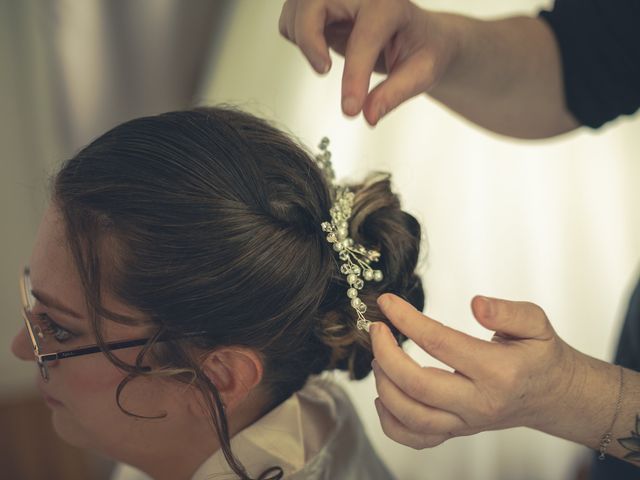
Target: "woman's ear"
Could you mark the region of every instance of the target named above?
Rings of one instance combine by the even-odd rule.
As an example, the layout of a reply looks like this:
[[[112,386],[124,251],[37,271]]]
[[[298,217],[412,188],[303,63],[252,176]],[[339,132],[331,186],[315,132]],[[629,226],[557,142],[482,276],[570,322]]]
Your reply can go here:
[[[229,347],[221,347],[203,357],[201,366],[205,374],[218,390],[227,412],[229,413],[236,409],[249,395],[256,385],[261,382],[263,374],[263,366],[261,358],[254,350],[242,347],[231,346]]]

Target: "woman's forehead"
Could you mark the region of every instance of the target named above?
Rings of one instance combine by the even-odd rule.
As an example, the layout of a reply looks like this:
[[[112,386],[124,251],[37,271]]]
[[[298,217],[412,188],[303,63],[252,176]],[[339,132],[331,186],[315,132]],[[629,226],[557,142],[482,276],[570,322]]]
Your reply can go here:
[[[55,207],[49,207],[45,213],[38,229],[30,261],[31,281],[34,290],[41,290],[51,297],[62,301],[66,304],[71,303],[77,312],[80,306],[84,307],[84,296],[78,272],[67,242],[63,219]]]
[[[37,235],[30,263],[31,283],[34,290],[43,292],[46,297],[54,299],[59,303],[80,314],[88,320],[88,309],[86,304],[84,288],[67,240],[64,221],[59,211],[54,207],[49,207],[42,219]],[[135,309],[117,300],[107,291],[103,291],[101,295],[104,307],[118,314],[138,318],[145,317]]]

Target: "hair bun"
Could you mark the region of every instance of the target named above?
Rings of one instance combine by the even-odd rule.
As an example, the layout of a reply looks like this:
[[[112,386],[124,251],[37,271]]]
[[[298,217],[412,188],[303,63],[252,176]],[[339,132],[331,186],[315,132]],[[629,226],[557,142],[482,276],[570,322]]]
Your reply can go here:
[[[386,292],[393,293],[403,298],[421,311],[424,306],[424,293],[420,277],[415,272],[420,251],[421,227],[417,220],[410,214],[402,210],[399,197],[391,191],[390,175],[385,173],[373,173],[361,184],[348,186],[355,195],[349,227],[350,236],[356,242],[380,252],[381,257],[375,268],[382,270],[384,276],[382,282],[366,282],[359,296],[367,306],[366,318],[372,322],[381,321],[388,325],[399,343],[407,339],[381,314],[376,301],[378,296]],[[345,293],[348,287],[345,279],[334,265],[335,272],[324,303],[326,310],[319,320],[317,334],[324,344],[331,348],[329,367],[349,371],[351,378],[358,379],[364,378],[371,370],[372,352],[369,334],[356,329],[357,315],[352,308]]]

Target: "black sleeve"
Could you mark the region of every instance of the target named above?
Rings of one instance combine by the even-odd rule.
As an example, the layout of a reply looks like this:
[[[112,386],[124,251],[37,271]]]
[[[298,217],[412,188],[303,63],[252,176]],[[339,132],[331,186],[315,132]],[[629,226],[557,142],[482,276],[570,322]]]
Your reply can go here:
[[[620,115],[634,113],[640,106],[640,0],[556,0],[552,11],[541,11],[540,17],[547,21],[555,33],[561,51],[567,106],[576,118],[585,125],[596,128]]]

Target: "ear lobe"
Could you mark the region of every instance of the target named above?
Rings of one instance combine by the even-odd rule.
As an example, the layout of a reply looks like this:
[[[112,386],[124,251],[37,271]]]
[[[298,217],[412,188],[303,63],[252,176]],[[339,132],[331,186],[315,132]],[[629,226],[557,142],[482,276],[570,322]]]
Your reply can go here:
[[[218,390],[228,413],[233,411],[250,393],[262,380],[263,372],[263,365],[260,356],[253,350],[247,348],[233,347],[222,347],[206,355],[202,362],[202,369],[205,374]]]

